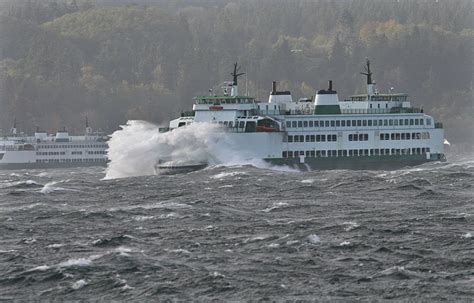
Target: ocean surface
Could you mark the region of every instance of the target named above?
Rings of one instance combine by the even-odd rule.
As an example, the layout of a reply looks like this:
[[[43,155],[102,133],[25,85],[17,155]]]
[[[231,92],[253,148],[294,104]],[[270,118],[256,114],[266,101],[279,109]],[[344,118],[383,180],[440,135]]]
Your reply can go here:
[[[139,176],[107,180],[104,168],[0,171],[0,301],[19,300],[122,300],[126,301],[175,300],[277,300],[363,301],[386,300],[472,302],[474,295],[474,157],[451,157],[447,163],[435,163],[394,171],[330,171],[296,172],[290,169],[258,168],[251,165],[218,165],[187,174],[160,176]]]

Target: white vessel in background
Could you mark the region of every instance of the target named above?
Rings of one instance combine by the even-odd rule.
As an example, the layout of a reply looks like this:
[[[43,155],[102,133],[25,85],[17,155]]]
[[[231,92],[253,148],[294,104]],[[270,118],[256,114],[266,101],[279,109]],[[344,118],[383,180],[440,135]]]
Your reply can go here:
[[[340,100],[330,80],[327,90],[317,90],[314,98],[294,101],[289,91],[278,91],[274,81],[268,102],[254,100],[255,98],[238,94],[237,77],[243,74],[238,72],[237,64],[234,64],[233,81],[229,82],[221,95],[198,96],[194,98],[193,111],[171,121],[168,128],[161,128],[160,132],[166,132],[195,123],[213,123],[219,125],[223,136],[231,139],[234,144],[230,149],[235,153],[249,158],[260,159],[275,165],[286,165],[304,170],[325,169],[393,169],[421,164],[432,161],[445,161],[444,148],[444,132],[442,124],[437,122],[420,108],[412,107],[407,94],[390,92],[385,94],[378,92],[372,79],[369,60],[367,60],[366,69],[362,74],[367,77],[367,90],[365,94],[351,96],[345,100]],[[180,163],[185,166],[196,165],[201,163]],[[172,159],[175,163],[181,159]]]
[[[32,137],[22,134],[18,134],[15,122],[9,134],[0,138],[0,169],[46,168],[71,167],[94,166],[106,166],[107,160],[107,142],[108,136],[102,133],[93,132],[86,119],[86,130],[84,135],[70,135],[65,129],[58,131],[54,134],[49,134],[44,131],[37,130]]]

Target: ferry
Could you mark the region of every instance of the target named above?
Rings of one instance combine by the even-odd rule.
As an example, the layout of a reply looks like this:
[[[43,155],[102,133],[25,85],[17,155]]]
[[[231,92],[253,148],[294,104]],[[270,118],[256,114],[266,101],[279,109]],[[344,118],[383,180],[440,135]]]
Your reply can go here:
[[[219,130],[235,144],[234,152],[253,158],[261,159],[275,165],[285,165],[303,170],[336,169],[396,169],[436,161],[447,161],[444,152],[444,125],[425,113],[422,108],[412,107],[407,94],[394,92],[380,93],[372,79],[371,62],[367,59],[363,74],[367,81],[367,91],[363,94],[353,95],[344,100],[340,100],[331,80],[329,80],[327,89],[318,90],[313,98],[294,100],[290,92],[277,90],[277,83],[273,82],[268,101],[258,101],[253,97],[238,94],[238,77],[245,73],[239,73],[239,66],[234,63],[233,81],[225,82],[222,93],[218,95],[212,93],[208,96],[199,96],[194,98],[193,110],[171,121],[168,127],[159,130],[165,133],[195,123],[213,123],[219,126]],[[192,162],[186,165],[197,165]]]
[[[0,138],[0,169],[20,169],[73,167],[94,166],[106,166],[107,162],[107,143],[108,137],[100,132],[93,132],[86,119],[86,130],[84,135],[70,135],[65,128],[56,132],[55,134],[48,134],[47,132],[37,129],[33,136],[29,136],[17,133],[16,121],[8,134]]]

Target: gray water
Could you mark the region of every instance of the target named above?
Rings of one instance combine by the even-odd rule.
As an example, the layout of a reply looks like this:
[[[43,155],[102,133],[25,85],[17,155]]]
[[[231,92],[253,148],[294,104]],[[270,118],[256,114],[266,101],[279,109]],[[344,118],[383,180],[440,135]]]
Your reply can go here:
[[[0,171],[0,300],[149,300],[278,300],[363,301],[382,300],[471,301],[474,296],[474,247],[472,238],[474,205],[474,162],[471,157],[395,171],[331,171],[296,173],[256,168],[252,166],[218,166],[183,175],[138,177],[104,180],[104,168]]]

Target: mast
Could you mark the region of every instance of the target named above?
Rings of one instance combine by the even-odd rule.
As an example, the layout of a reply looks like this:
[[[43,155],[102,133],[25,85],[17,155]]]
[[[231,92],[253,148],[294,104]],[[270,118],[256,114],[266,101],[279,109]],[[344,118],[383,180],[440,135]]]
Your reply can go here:
[[[367,93],[370,100],[370,96],[372,96],[374,92],[374,87],[375,83],[373,83],[372,78],[372,73],[370,69],[370,61],[367,57],[366,60],[365,72],[362,72],[359,74],[366,75],[367,79]]]
[[[240,68],[237,63],[234,63],[234,69],[232,73],[231,74],[233,77],[232,88],[231,92],[231,96],[237,96],[238,94],[238,77],[243,75],[246,73],[238,73],[240,69]]]

